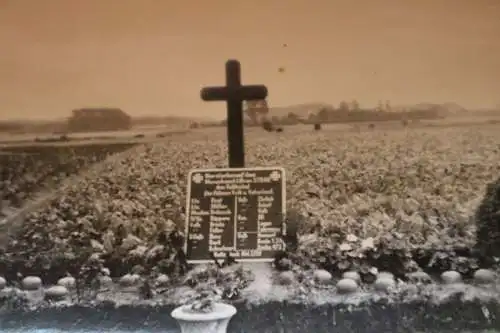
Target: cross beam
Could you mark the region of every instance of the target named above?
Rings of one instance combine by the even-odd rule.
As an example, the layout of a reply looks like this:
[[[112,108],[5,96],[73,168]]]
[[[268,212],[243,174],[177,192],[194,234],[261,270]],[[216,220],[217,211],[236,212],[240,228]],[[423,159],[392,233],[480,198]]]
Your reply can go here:
[[[227,133],[229,161],[229,167],[234,168],[241,168],[245,166],[244,147],[243,110],[243,102],[249,100],[262,100],[266,98],[268,93],[266,85],[241,85],[241,67],[239,61],[235,60],[228,60],[225,66],[226,82],[226,86],[210,87],[206,87],[201,90],[201,98],[205,101],[226,101],[227,105]]]

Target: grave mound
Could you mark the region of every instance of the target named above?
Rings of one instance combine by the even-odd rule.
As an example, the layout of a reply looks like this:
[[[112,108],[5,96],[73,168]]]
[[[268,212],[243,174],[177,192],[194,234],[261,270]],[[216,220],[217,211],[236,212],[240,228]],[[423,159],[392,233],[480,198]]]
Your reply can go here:
[[[192,309],[206,309],[216,302],[234,303],[240,310],[229,331],[269,331],[306,332],[312,327],[317,331],[410,331],[431,326],[435,329],[491,328],[499,325],[498,261],[494,256],[497,241],[498,183],[490,185],[476,215],[477,233],[470,213],[478,201],[478,191],[497,169],[499,150],[487,145],[480,163],[463,164],[453,171],[454,162],[443,168],[435,158],[421,157],[422,133],[404,133],[407,155],[400,165],[393,163],[388,167],[388,158],[376,159],[381,146],[395,149],[389,155],[400,161],[401,142],[370,130],[354,151],[341,137],[336,154],[331,152],[332,142],[325,136],[304,134],[302,145],[297,148],[298,136],[280,135],[280,150],[264,141],[253,141],[251,159],[264,167],[245,169],[245,153],[243,147],[242,100],[263,99],[267,94],[266,86],[241,86],[238,62],[230,61],[226,64],[226,86],[202,89],[202,99],[228,101],[229,169],[223,169],[225,144],[214,139],[197,142],[169,142],[138,147],[88,173],[40,211],[31,214],[0,256],[0,299],[2,327],[65,316],[58,326],[77,321],[84,313],[86,324],[106,325],[116,318],[132,328],[138,313],[149,320],[140,322],[141,328],[173,327],[165,312],[180,304],[190,304]],[[450,157],[448,136],[444,141],[433,135],[425,146],[431,156]],[[480,145],[491,138],[483,133],[464,145]],[[291,179],[285,179],[285,170],[271,166],[277,161],[293,170]],[[484,230],[495,230],[489,239]],[[460,156],[475,149],[458,151]],[[465,179],[468,186],[457,185]]]

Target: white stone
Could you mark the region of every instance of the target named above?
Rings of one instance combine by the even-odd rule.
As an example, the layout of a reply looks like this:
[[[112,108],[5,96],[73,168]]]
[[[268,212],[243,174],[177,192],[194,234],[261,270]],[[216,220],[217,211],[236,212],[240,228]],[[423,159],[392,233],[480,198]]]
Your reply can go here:
[[[214,310],[208,313],[203,313],[193,312],[188,304],[177,308],[172,311],[171,315],[179,324],[182,333],[203,333],[207,332],[214,333],[226,333],[229,322],[236,313],[237,311],[235,307],[231,305],[222,303],[216,303],[214,306]]]
[[[1,277],[0,278],[0,290],[4,289],[6,286],[6,282],[5,278]]]
[[[156,278],[156,282],[157,286],[163,287],[169,284],[170,280],[168,276],[165,274],[161,274]]]
[[[110,274],[111,274],[109,269],[105,267],[104,266],[101,270],[101,273],[105,275],[106,276],[110,276]]]
[[[422,271],[419,271],[415,272],[408,274],[408,278],[410,282],[415,283],[428,283],[432,282],[431,278],[430,277],[426,272]]]
[[[385,292],[389,291],[393,288],[395,287],[395,281],[392,277],[388,276],[381,276],[383,277],[378,277],[374,283],[374,289],[380,292]]]
[[[495,282],[495,274],[492,270],[486,269],[478,269],[474,274],[474,282],[478,284],[490,284]]]
[[[132,286],[138,283],[140,279],[140,276],[136,274],[126,274],[120,278],[120,285],[127,287]]]
[[[53,286],[45,290],[45,297],[49,299],[56,300],[62,299],[68,295],[68,290],[65,286],[59,285],[55,286]]]
[[[358,272],[354,271],[347,271],[343,273],[342,278],[345,279],[350,279],[356,281],[358,284],[361,280],[361,278]]]
[[[451,284],[458,283],[462,281],[462,278],[460,273],[455,271],[446,271],[441,274],[441,278],[444,284]]]
[[[293,283],[295,281],[295,277],[293,272],[291,271],[283,271],[285,272],[281,272],[278,277],[278,281],[280,285],[289,285]]]
[[[326,284],[332,281],[332,274],[325,270],[320,269],[314,271],[313,276],[315,281],[320,284]]]
[[[28,290],[37,290],[42,286],[42,282],[41,278],[34,276],[26,276],[22,281],[22,285],[23,289]]]
[[[358,284],[354,280],[350,279],[342,279],[337,282],[336,289],[337,287],[337,292],[342,294],[351,293],[355,292],[358,288]]]
[[[66,277],[60,278],[57,283],[57,285],[66,287],[67,289],[71,289],[75,287],[76,285],[76,281],[74,277],[68,276]]]
[[[394,275],[392,273],[384,271],[382,271],[377,274],[377,279],[382,278],[390,279],[394,279]]]

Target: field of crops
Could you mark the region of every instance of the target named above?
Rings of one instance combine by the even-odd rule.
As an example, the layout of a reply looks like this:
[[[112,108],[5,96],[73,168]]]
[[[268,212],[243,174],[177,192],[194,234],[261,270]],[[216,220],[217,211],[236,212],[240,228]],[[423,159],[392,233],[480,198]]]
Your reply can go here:
[[[484,125],[474,127],[341,131],[325,128],[321,131],[313,131],[311,127],[289,127],[282,133],[267,133],[257,129],[249,129],[246,136],[247,166],[284,166],[287,172],[287,202],[289,230],[298,230],[298,242],[291,240],[287,263],[303,268],[322,267],[335,274],[352,269],[364,272],[374,266],[400,275],[423,268],[433,274],[452,269],[468,274],[484,263],[466,252],[474,246],[476,229],[474,215],[488,185],[500,175],[500,135],[497,127]],[[225,133],[223,129],[207,129],[162,141],[136,146],[112,159],[96,164],[85,174],[75,178],[70,187],[43,207],[29,214],[20,230],[13,236],[0,260],[0,268],[10,280],[22,275],[34,274],[52,282],[69,272],[74,272],[90,258],[99,257],[114,277],[134,271],[174,274],[179,273],[181,263],[175,258],[183,230],[187,172],[193,168],[223,167],[227,165]],[[49,153],[34,147],[30,155],[1,155],[10,163],[2,164],[3,198],[12,198],[9,189],[15,184],[29,194],[48,177],[76,172],[91,159],[97,163],[111,152],[126,150],[127,145],[107,147],[100,146],[79,153],[68,147]]]
[[[119,143],[115,144],[100,144],[73,146],[17,146],[0,148],[0,209],[0,216],[5,216],[4,209],[19,208],[45,190],[50,190],[60,185],[62,181],[71,175],[81,172],[89,165],[102,161],[108,156],[126,150],[134,145],[130,143]]]

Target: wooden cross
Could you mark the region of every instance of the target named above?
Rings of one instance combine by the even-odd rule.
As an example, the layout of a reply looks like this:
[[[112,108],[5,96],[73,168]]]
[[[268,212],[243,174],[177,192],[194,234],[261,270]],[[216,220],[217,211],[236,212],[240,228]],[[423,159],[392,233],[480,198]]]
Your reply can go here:
[[[268,93],[266,85],[241,85],[241,72],[239,60],[228,60],[225,67],[226,75],[226,85],[217,87],[206,87],[201,90],[201,98],[205,101],[227,101],[227,133],[229,161],[229,167],[234,168],[241,168],[245,166],[244,149],[243,111],[243,102],[250,100],[262,100],[266,98]]]

